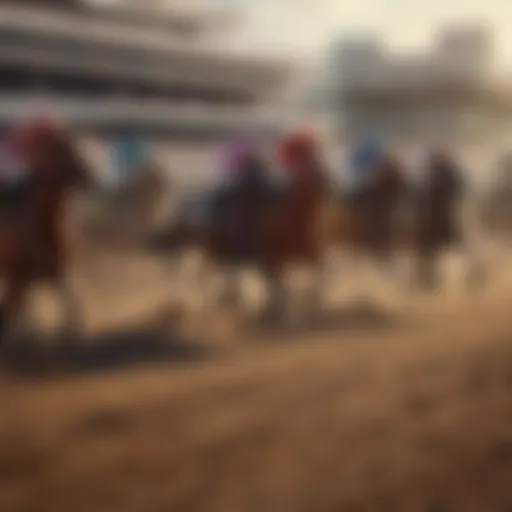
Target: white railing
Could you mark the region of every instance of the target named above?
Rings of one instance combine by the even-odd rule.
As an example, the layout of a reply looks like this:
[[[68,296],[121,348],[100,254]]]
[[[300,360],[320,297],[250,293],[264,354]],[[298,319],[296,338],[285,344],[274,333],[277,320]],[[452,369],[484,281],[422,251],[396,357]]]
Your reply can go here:
[[[197,61],[184,61],[170,57],[162,62],[154,62],[149,54],[147,60],[127,62],[125,57],[117,59],[115,55],[104,55],[101,51],[92,53],[88,55],[66,55],[65,51],[57,52],[43,48],[22,48],[16,47],[0,48],[0,62],[5,63],[11,63],[24,66],[34,70],[47,69],[86,73],[96,76],[117,77],[127,80],[149,80],[161,83],[172,83],[187,84],[195,86],[211,86],[241,89],[259,95],[264,95],[273,90],[279,90],[286,79],[286,73],[275,70],[264,71],[250,68],[232,68],[229,63],[212,61],[202,64]]]
[[[152,49],[162,49],[177,48],[186,49],[191,47],[190,41],[185,41],[171,32],[163,34],[159,30],[153,31],[147,28],[141,28],[119,23],[87,16],[79,12],[75,13],[57,9],[41,8],[34,6],[29,7],[10,5],[0,5],[0,26],[17,27],[30,31],[56,33],[77,40],[83,39],[100,42],[114,42],[144,45]]]
[[[207,58],[229,60],[234,64],[243,68],[254,66],[264,69],[278,69],[284,65],[283,61],[266,57],[248,56],[242,57],[233,52],[218,48],[200,39],[195,43],[191,41],[161,30],[153,30],[149,27],[128,25],[114,20],[106,20],[82,14],[53,9],[0,4],[0,32],[2,28],[11,29],[15,27],[27,32],[28,37],[30,33],[62,36],[74,41],[83,41],[87,43],[101,43],[121,45],[128,49],[136,47],[150,51],[165,51],[182,55],[191,56],[198,55]]]
[[[221,106],[176,104],[162,101],[143,101],[126,98],[96,99],[53,98],[45,95],[37,96],[5,95],[0,97],[0,118],[4,120],[10,120],[22,118],[38,113],[48,112],[70,122],[94,123],[112,123],[135,122],[192,127],[208,126],[219,127],[279,126],[283,124],[283,116],[275,109],[259,107],[227,107]]]

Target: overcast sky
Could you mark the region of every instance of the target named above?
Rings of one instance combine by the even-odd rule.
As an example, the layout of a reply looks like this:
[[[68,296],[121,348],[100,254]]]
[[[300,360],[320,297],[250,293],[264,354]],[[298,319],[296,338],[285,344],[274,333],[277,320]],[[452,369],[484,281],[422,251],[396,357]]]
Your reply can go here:
[[[304,55],[311,54],[338,36],[367,29],[379,32],[393,44],[403,48],[409,48],[426,44],[435,28],[444,22],[463,21],[478,21],[486,23],[495,30],[501,61],[512,61],[512,0],[202,0],[217,5],[223,5],[238,9],[245,14],[245,23],[236,35],[236,39],[247,45],[266,51],[291,51]]]
[[[442,23],[458,21],[483,22],[495,31],[499,59],[502,64],[509,63],[512,69],[512,0],[169,0],[170,4],[196,2],[229,8],[241,13],[244,21],[231,37],[233,44],[249,47],[259,51],[277,53],[293,53],[299,56],[314,56],[332,40],[351,33],[368,30],[379,33],[393,45],[406,50],[427,44],[436,28]],[[98,2],[114,2],[123,0],[94,0]]]

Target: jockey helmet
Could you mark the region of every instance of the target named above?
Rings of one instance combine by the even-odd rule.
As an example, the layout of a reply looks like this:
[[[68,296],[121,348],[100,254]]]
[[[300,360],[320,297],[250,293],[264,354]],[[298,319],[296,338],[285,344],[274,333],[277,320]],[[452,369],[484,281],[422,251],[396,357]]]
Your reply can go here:
[[[63,133],[62,126],[56,121],[48,117],[40,116],[26,121],[17,126],[15,126],[11,136],[11,141],[15,149],[21,153],[27,155],[32,153],[42,141],[46,141]]]
[[[379,137],[373,134],[364,138],[360,144],[356,148],[351,157],[351,165],[355,172],[356,171],[366,172],[368,170],[373,168],[376,164],[384,155],[385,151],[384,146]]]
[[[361,146],[362,151],[374,154],[381,154],[384,150],[384,144],[381,138],[376,134],[371,134],[363,139]]]
[[[315,154],[318,145],[317,140],[314,134],[311,130],[301,130],[290,135],[281,141],[278,147],[278,157],[282,165],[286,167],[292,166],[306,158],[308,158]]]
[[[224,171],[230,173],[234,172],[250,157],[257,153],[258,149],[256,143],[252,140],[248,138],[238,138],[228,143],[224,149],[223,167]]]

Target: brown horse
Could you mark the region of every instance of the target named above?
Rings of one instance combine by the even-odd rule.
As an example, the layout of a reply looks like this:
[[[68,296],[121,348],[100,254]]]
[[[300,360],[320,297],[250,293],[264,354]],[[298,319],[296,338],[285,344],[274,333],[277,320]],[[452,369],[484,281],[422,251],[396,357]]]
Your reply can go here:
[[[322,261],[327,240],[324,236],[323,222],[330,195],[327,177],[327,172],[315,158],[303,160],[300,170],[290,182],[281,201],[276,203],[266,211],[261,225],[262,247],[262,270],[272,288],[266,314],[271,318],[279,315],[285,303],[283,280],[285,270],[291,264],[299,264],[318,270]],[[318,305],[320,288],[311,288],[310,305]]]
[[[334,215],[338,217],[335,222],[338,242],[343,246],[355,249],[358,254],[369,255],[379,262],[393,263],[393,257],[397,250],[404,250],[412,256],[416,267],[416,283],[426,287],[431,287],[438,283],[437,274],[437,262],[440,255],[448,249],[456,246],[467,250],[465,237],[457,215],[459,203],[459,185],[453,181],[454,171],[452,162],[446,156],[434,155],[427,164],[429,175],[428,183],[418,194],[407,185],[406,170],[402,162],[394,156],[386,155],[381,161],[375,171],[375,177],[358,204],[344,202]],[[475,278],[480,273],[475,262],[470,277]]]
[[[303,162],[301,168],[285,187],[276,190],[273,185],[257,180],[248,182],[246,186],[237,189],[234,196],[218,208],[219,213],[212,216],[206,211],[207,221],[194,223],[189,210],[185,208],[171,228],[155,235],[149,245],[160,252],[172,252],[187,247],[195,247],[201,250],[207,259],[228,270],[228,280],[224,298],[228,302],[238,301],[235,270],[240,265],[256,266],[266,279],[272,290],[266,314],[276,317],[284,301],[283,294],[284,290],[283,283],[284,272],[290,264],[304,264],[309,265],[318,263],[322,253],[323,241],[320,235],[319,221],[329,193],[324,172],[314,159]]]
[[[469,272],[467,276],[468,284],[472,285],[478,285],[482,283],[484,276],[483,262],[480,257],[469,244],[468,233],[464,228],[460,215],[461,200],[463,191],[462,177],[455,161],[444,151],[435,151],[430,157],[427,164],[429,175],[428,183],[423,189],[416,206],[410,233],[418,265],[418,281],[420,285],[431,288],[436,287],[440,282],[438,274],[438,260],[440,255],[448,249],[455,249],[462,250],[470,259]]]
[[[48,132],[34,140],[27,158],[29,170],[26,185],[26,190],[20,203],[12,214],[0,219],[0,270],[5,283],[5,295],[0,311],[0,333],[2,342],[17,323],[22,312],[29,287],[36,281],[46,280],[57,286],[62,295],[63,304],[67,312],[66,321],[67,327],[77,327],[78,311],[75,299],[67,285],[65,277],[66,251],[62,225],[66,215],[66,204],[72,190],[76,187],[85,187],[90,185],[90,176],[72,141],[66,134],[59,132]]]
[[[383,156],[376,166],[373,179],[357,197],[352,197],[351,201],[343,199],[337,226],[337,238],[344,244],[361,251],[368,252],[380,260],[389,256],[390,251],[394,248],[396,224],[401,204],[407,189],[404,164],[396,156],[388,154]]]

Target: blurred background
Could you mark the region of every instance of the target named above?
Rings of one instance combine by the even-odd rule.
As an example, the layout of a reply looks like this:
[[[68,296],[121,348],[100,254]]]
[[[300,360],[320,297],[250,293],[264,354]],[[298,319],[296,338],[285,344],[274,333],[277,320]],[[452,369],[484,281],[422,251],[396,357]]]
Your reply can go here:
[[[71,215],[63,215],[70,252],[70,279],[83,310],[79,333],[62,341],[55,332],[61,313],[53,295],[38,287],[29,301],[30,339],[0,352],[0,512],[195,512],[512,512],[512,410],[511,406],[512,362],[510,317],[512,206],[512,39],[509,28],[512,5],[503,0],[384,0],[0,0],[0,127],[3,131],[40,115],[60,121],[73,136],[100,186],[74,202]],[[467,186],[455,223],[458,254],[442,250],[442,287],[426,295],[412,290],[408,267],[377,264],[367,252],[349,252],[346,239],[335,240],[327,258],[314,260],[313,282],[321,285],[313,306],[303,299],[309,273],[295,267],[285,281],[292,313],[280,323],[270,325],[247,318],[265,302],[265,280],[243,265],[211,261],[198,248],[204,239],[182,244],[183,228],[208,231],[215,223],[209,200],[223,178],[219,156],[226,144],[240,136],[256,140],[269,160],[281,139],[302,125],[315,131],[326,170],[334,181],[342,177],[354,147],[371,134],[403,159],[408,173],[415,175],[429,151],[440,147],[453,156]],[[0,186],[0,249],[24,232],[17,224],[5,224],[3,182]],[[464,286],[465,271],[477,260],[485,270],[487,282],[473,294]],[[224,309],[223,293],[235,283],[239,302]],[[302,229],[294,217],[274,245]],[[71,307],[76,297],[58,281],[66,306]],[[171,218],[172,236],[152,237]],[[147,158],[139,174],[133,155]],[[371,221],[379,230],[385,221],[377,214]],[[271,217],[271,226],[279,226],[285,214]],[[338,208],[348,199],[338,191]],[[7,162],[2,139],[1,165]]]
[[[99,167],[105,167],[106,150],[113,139],[127,133],[141,132],[152,141],[153,151],[164,160],[173,154],[173,160],[193,180],[196,172],[205,168],[207,163],[204,159],[212,145],[237,132],[250,131],[271,138],[285,127],[291,110],[281,103],[284,91],[289,88],[292,62],[287,58],[240,50],[228,42],[226,34],[232,31],[240,15],[233,10],[192,2],[2,2],[2,97],[1,116],[4,123],[36,111],[56,114],[79,131],[89,152]]]
[[[92,2],[2,2],[2,94],[0,113],[4,125],[36,111],[55,113],[79,131],[85,147],[100,168],[105,166],[109,146],[124,133],[142,131],[152,142],[152,151],[165,161],[171,153],[177,167],[186,167],[189,179],[208,168],[207,154],[227,136],[244,130],[270,139],[304,120],[320,129],[334,165],[339,166],[338,154],[347,143],[370,131],[379,131],[402,146],[450,139],[465,154],[477,145],[481,155],[507,143],[509,135],[510,95],[506,30],[500,30],[507,8],[499,2],[490,6],[473,5],[460,14],[455,7],[439,5],[419,6],[406,15],[398,6],[383,7],[368,1],[365,11],[327,1],[295,4],[286,1],[249,3],[221,0],[150,2],[99,0]]]

